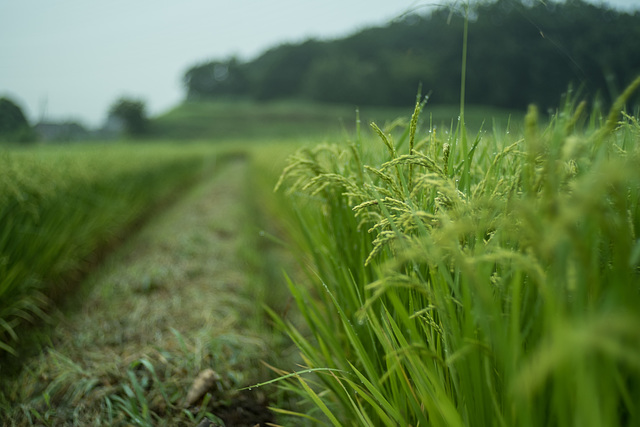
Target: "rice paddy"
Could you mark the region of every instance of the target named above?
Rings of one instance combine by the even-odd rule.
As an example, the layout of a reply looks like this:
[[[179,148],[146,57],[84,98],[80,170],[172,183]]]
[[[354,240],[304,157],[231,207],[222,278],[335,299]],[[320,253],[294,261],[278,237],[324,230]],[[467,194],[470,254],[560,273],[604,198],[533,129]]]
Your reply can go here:
[[[5,425],[195,425],[204,419],[223,424],[229,408],[270,407],[268,421],[277,425],[594,425],[636,425],[640,416],[634,403],[640,400],[639,332],[640,210],[640,122],[624,107],[625,99],[640,83],[638,78],[607,115],[569,98],[553,117],[543,119],[533,106],[524,117],[500,112],[454,113],[447,121],[427,102],[418,98],[413,113],[373,120],[353,111],[352,125],[344,128],[334,116],[335,132],[314,131],[305,137],[281,134],[279,125],[261,134],[222,136],[207,143],[159,143],[13,148],[2,151],[1,272],[2,420]],[[184,407],[193,379],[212,369],[216,375],[196,404]],[[173,212],[171,221],[161,220],[163,211]],[[33,329],[41,331],[33,345]],[[196,212],[200,222],[188,223]]]
[[[357,138],[349,144],[327,144],[301,149],[291,157],[276,188],[288,195],[293,234],[309,272],[307,281],[289,281],[289,288],[304,319],[304,328],[273,312],[274,318],[298,346],[304,362],[299,370],[280,376],[281,386],[300,397],[301,418],[329,425],[535,426],[546,425],[634,425],[640,421],[635,402],[640,401],[640,318],[637,311],[640,301],[640,241],[637,235],[640,219],[639,118],[621,112],[626,99],[640,84],[637,78],[607,115],[585,111],[586,104],[570,100],[543,126],[534,105],[528,111],[520,135],[480,132],[467,141],[464,119],[447,133],[436,130],[424,116],[429,107],[419,100],[411,119],[400,133],[372,125],[379,140]]]

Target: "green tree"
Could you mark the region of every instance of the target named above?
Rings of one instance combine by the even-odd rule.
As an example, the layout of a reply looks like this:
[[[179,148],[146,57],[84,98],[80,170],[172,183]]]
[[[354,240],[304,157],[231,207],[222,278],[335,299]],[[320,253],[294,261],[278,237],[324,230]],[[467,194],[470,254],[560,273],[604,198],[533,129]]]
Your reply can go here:
[[[187,90],[187,99],[193,99],[210,98],[236,96],[243,96],[247,94],[249,90],[249,81],[246,75],[242,64],[235,58],[224,61],[213,61],[197,65],[189,69],[185,74],[183,78],[183,83]]]
[[[316,60],[305,75],[303,93],[310,99],[323,102],[345,102],[363,105],[381,104],[388,103],[388,86],[389,80],[385,71],[387,67],[379,62],[368,61],[352,56],[345,56],[333,55]]]
[[[425,93],[431,93],[430,102],[438,104],[457,104],[460,98],[461,56],[466,11],[461,5],[442,7],[420,14],[407,14],[381,27],[364,29],[348,37],[326,41],[308,40],[302,43],[276,46],[250,62],[212,62],[192,68],[185,77],[189,97],[210,98],[221,94],[242,95],[259,100],[305,98],[318,101],[389,105],[404,105],[413,98],[420,82]],[[581,97],[600,95],[605,107],[640,73],[640,57],[637,53],[637,42],[640,38],[640,12],[628,13],[589,3],[584,0],[475,0],[470,2],[466,89],[467,103],[524,109],[532,102],[544,109],[556,107],[569,87],[579,88]],[[631,107],[640,95],[629,101]]]
[[[325,44],[314,40],[308,40],[299,45],[283,44],[270,50],[252,62],[250,66],[254,71],[254,85],[252,92],[255,98],[261,100],[269,100],[281,98],[293,98],[300,97],[303,87],[305,77],[316,59],[322,56],[325,50]]]
[[[14,102],[8,98],[2,97],[0,100],[0,140],[12,142],[31,142],[36,139],[35,134],[28,122],[21,108]]]
[[[128,135],[135,136],[143,135],[149,131],[149,121],[147,117],[145,105],[142,101],[129,99],[125,98],[121,98],[113,104],[109,111],[109,116],[117,118],[122,122],[125,131]]]

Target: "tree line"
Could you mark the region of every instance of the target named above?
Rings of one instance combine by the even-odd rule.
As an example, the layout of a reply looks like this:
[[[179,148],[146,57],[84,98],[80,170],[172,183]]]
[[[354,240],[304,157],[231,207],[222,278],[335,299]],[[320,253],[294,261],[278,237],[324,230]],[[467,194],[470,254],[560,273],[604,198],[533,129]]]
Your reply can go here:
[[[564,1],[498,0],[473,4],[469,9],[444,7],[425,13],[410,13],[381,27],[369,28],[344,38],[327,41],[312,39],[296,44],[285,44],[272,48],[253,60],[243,61],[233,58],[213,60],[194,65],[185,72],[183,78],[188,100],[239,97],[260,100],[269,100],[293,98],[324,102],[353,103],[361,105],[406,105],[413,100],[420,84],[425,92],[431,92],[431,102],[450,104],[459,102],[464,21],[468,15],[467,102],[479,104],[521,109],[534,102],[543,108],[555,107],[570,86],[581,90],[583,95],[598,96],[607,104],[640,72],[640,12],[626,13],[576,0]]]
[[[32,143],[38,141],[69,142],[76,140],[99,139],[112,139],[124,136],[135,138],[143,137],[149,133],[150,121],[147,115],[145,103],[140,100],[122,97],[113,103],[109,109],[107,122],[102,129],[90,131],[80,124],[72,121],[62,122],[40,122],[32,126],[27,119],[21,107],[14,101],[6,97],[0,97],[0,143]]]

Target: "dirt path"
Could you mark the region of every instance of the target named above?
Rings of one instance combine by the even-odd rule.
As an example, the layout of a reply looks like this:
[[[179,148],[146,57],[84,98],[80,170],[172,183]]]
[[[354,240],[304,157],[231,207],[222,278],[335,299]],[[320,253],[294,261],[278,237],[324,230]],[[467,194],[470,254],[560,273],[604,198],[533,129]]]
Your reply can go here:
[[[50,344],[39,357],[30,360],[9,396],[12,412],[2,425],[197,425],[205,417],[215,422],[223,421],[228,425],[262,425],[270,420],[265,392],[234,392],[240,387],[252,384],[264,378],[265,370],[259,362],[271,351],[268,333],[264,333],[252,275],[259,274],[252,263],[238,254],[253,250],[250,234],[256,231],[243,201],[247,183],[247,162],[239,158],[219,162],[212,177],[202,181],[175,204],[154,218],[86,281],[73,310],[57,314]],[[211,379],[206,395],[191,402],[184,401],[195,377],[206,371]]]

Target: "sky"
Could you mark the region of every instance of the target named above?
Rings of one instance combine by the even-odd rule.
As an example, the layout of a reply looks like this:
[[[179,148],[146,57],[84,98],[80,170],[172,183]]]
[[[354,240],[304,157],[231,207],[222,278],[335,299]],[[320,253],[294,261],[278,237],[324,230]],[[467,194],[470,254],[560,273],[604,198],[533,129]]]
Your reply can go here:
[[[180,103],[186,93],[180,80],[187,69],[198,63],[235,56],[243,60],[250,60],[277,44],[301,42],[309,38],[328,39],[346,36],[360,29],[376,25],[383,25],[410,9],[421,10],[439,1],[400,0],[89,0],[0,0],[0,96],[8,97],[19,105],[32,124],[43,119],[49,121],[77,121],[89,127],[99,127],[106,119],[109,107],[122,96],[144,101],[151,116],[159,114]],[[624,8],[640,8],[640,0],[606,0],[610,4]]]

